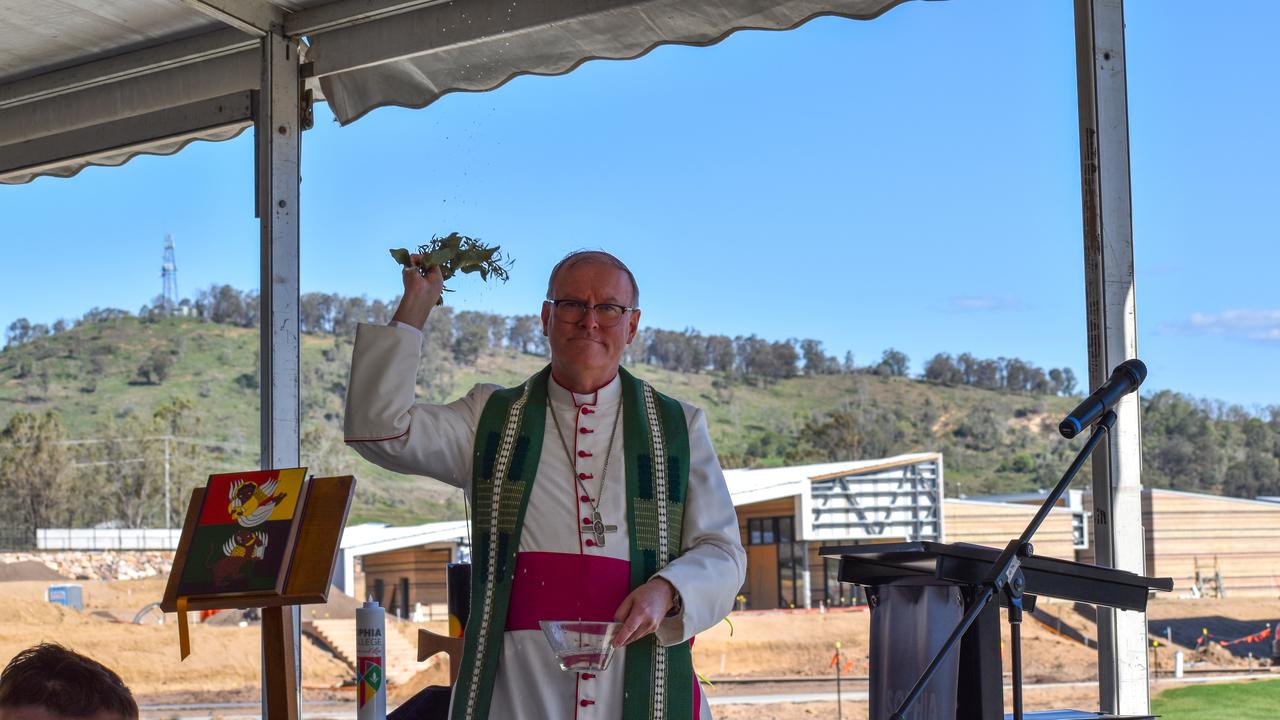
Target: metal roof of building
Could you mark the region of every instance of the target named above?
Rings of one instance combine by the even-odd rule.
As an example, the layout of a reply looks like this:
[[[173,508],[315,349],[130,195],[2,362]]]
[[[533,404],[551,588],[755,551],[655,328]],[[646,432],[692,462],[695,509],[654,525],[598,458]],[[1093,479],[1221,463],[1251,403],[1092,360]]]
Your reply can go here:
[[[942,458],[941,453],[912,453],[886,458],[769,468],[724,470],[724,474],[735,506],[800,495],[806,492],[813,482],[836,478],[866,474],[923,462],[936,461]]]

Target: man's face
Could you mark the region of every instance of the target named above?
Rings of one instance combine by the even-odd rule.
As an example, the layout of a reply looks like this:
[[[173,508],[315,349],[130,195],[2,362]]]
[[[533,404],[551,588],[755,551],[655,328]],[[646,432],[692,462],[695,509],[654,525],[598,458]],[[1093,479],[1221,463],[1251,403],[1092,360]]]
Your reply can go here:
[[[543,331],[549,340],[554,370],[565,380],[588,376],[601,377],[603,382],[608,382],[616,372],[624,349],[634,339],[640,314],[638,310],[627,312],[614,327],[601,327],[594,312],[587,312],[579,322],[564,322],[550,302],[544,302],[542,310]],[[553,286],[553,298],[557,300],[574,300],[588,305],[613,304],[630,307],[635,302],[627,274],[622,270],[601,262],[585,260],[559,271]]]

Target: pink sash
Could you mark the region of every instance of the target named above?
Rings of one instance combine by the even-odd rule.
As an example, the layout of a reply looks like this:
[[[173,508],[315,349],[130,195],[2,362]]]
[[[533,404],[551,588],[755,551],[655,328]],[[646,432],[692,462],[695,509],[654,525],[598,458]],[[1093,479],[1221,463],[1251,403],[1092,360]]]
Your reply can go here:
[[[626,560],[582,554],[539,552],[521,552],[517,556],[506,627],[506,631],[527,630],[540,630],[539,620],[573,620],[612,621],[619,606],[630,592],[630,563]]]

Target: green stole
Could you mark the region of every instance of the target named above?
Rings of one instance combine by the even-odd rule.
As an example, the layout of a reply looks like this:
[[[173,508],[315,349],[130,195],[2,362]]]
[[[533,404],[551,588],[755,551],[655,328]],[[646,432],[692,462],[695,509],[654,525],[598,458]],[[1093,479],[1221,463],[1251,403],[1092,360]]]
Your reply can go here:
[[[545,428],[550,365],[519,386],[494,392],[487,402],[477,428],[473,464],[473,529],[471,602],[459,675],[453,690],[452,720],[486,719],[501,655],[517,553],[530,493],[536,477]],[[621,368],[625,469],[628,503],[631,589],[638,587],[679,554],[689,469],[689,443],[686,419],[680,402],[659,393]],[[694,675],[688,642],[661,648],[653,633],[626,646],[623,720],[671,719],[684,720],[692,717]]]

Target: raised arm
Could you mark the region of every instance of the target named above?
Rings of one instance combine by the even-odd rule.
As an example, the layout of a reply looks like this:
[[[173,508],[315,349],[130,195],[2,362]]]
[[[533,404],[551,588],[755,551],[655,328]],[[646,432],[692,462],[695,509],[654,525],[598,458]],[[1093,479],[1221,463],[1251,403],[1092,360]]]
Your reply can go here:
[[[403,270],[404,293],[391,326],[360,325],[357,330],[347,394],[344,439],[356,451],[371,462],[397,472],[429,476],[469,491],[475,424],[493,386],[476,386],[466,396],[444,406],[415,402],[415,386],[421,351],[422,329],[444,285],[438,268],[431,267],[425,277],[416,267],[420,256],[412,255],[415,266]]]

